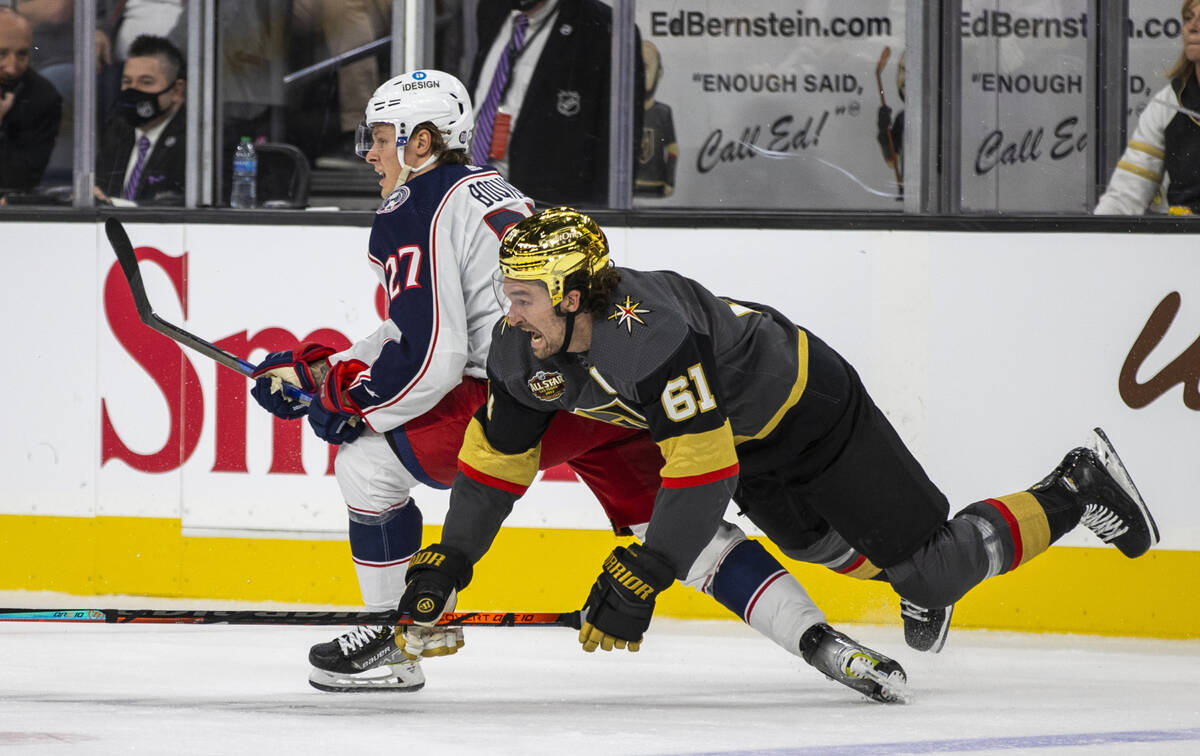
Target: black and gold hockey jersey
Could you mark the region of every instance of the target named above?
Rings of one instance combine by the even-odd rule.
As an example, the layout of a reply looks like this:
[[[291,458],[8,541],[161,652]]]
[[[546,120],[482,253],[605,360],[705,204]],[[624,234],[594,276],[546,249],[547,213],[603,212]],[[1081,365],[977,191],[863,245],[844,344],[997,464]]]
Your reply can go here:
[[[671,560],[680,578],[714,534],[735,486],[739,468],[737,445],[769,434],[802,396],[807,381],[808,339],[803,331],[772,308],[719,298],[694,281],[672,272],[643,272],[624,269],[607,318],[594,315],[590,349],[541,360],[532,357],[528,333],[507,326],[504,318],[495,326],[488,362],[489,398],[468,429],[459,458],[459,470],[443,532],[443,543],[462,549],[474,562],[486,551],[513,502],[532,481],[538,468],[539,441],[554,411],[561,409],[626,427],[647,429],[663,453],[662,483],[645,543]]]

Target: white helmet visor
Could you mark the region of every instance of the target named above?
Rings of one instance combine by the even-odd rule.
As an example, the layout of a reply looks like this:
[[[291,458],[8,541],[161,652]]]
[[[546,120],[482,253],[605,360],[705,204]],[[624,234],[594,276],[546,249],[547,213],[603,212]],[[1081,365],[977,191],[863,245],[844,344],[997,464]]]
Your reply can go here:
[[[374,129],[379,126],[395,126],[389,121],[382,121],[372,122],[360,121],[356,129],[355,152],[358,157],[365,158],[367,154],[376,144]],[[393,146],[399,149],[407,143],[407,137],[397,136]],[[381,147],[389,146],[380,144]]]

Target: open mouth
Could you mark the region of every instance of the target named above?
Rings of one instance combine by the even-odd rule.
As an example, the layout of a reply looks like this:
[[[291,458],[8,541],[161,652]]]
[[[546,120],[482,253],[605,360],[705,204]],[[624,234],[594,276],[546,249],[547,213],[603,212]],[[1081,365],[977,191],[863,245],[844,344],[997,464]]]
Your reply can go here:
[[[536,350],[545,344],[544,336],[539,332],[526,328],[522,327],[522,330],[526,332],[530,339],[531,349]]]

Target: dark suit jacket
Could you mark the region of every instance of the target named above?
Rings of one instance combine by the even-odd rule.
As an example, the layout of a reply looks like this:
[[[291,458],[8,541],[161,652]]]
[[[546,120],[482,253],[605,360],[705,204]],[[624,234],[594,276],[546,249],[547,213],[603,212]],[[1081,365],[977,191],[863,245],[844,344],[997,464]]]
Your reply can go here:
[[[62,97],[49,81],[30,68],[16,84],[14,104],[0,125],[0,190],[24,192],[33,189],[40,181],[50,158],[60,127],[62,112]]]
[[[550,35],[535,68],[508,147],[509,181],[540,203],[607,205],[609,160],[609,99],[612,21],[612,9],[598,0],[560,0],[558,13],[551,26],[541,33]],[[508,3],[482,2],[478,4],[478,51],[471,74],[470,91],[475,91],[488,50],[502,29],[507,33]],[[644,94],[644,77],[639,34],[635,41],[635,83],[633,100],[629,106],[634,114],[634,134],[640,134]]]
[[[146,161],[134,198],[139,204],[183,206],[184,201],[186,109],[182,106],[167,124]],[[109,197],[123,198],[125,173],[131,153],[135,148],[136,137],[134,128],[119,117],[112,117],[106,125],[101,140],[97,157],[96,185]]]

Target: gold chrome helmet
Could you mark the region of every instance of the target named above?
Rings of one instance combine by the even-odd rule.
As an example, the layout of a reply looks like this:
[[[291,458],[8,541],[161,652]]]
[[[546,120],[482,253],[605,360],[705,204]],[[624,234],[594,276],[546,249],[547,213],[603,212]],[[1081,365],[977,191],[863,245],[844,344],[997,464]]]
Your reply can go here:
[[[502,238],[500,250],[500,266],[502,275],[507,278],[528,281],[535,280],[544,282],[548,288],[552,306],[557,306],[564,296],[564,280],[573,273],[585,271],[588,277],[609,266],[608,244],[604,233],[592,218],[569,207],[555,207],[526,218],[509,229]]]

